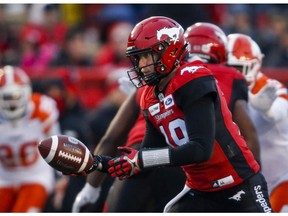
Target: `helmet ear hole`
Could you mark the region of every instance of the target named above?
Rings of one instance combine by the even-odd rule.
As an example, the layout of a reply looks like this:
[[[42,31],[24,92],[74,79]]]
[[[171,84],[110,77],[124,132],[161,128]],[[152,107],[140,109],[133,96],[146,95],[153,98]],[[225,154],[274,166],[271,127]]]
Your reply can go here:
[[[165,47],[161,44],[159,44],[158,49],[160,51],[162,51],[164,48]]]

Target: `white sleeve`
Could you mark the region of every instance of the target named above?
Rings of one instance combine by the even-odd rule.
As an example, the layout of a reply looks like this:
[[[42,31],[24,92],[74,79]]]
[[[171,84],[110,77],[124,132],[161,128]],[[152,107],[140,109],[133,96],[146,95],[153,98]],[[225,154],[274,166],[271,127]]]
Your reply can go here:
[[[277,89],[276,87],[272,85],[267,84],[261,88],[256,94],[254,94],[250,91],[248,92],[249,100],[250,104],[257,110],[264,113],[268,111],[272,106],[274,102],[277,97]]]
[[[267,120],[271,122],[277,122],[288,117],[288,101],[285,99],[281,97],[277,97],[274,101],[271,107],[268,111],[262,113],[263,117]]]
[[[136,90],[136,88],[133,84],[128,77],[122,77],[118,79],[119,86],[120,90],[128,96],[133,94]]]

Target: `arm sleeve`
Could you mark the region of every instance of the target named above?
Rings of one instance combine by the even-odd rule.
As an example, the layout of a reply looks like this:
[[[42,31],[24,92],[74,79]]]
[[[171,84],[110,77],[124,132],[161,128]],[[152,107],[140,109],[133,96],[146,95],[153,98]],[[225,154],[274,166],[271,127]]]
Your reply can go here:
[[[171,161],[171,165],[186,165],[194,163],[200,163],[209,160],[211,156],[213,151],[215,132],[215,118],[214,103],[213,99],[211,95],[207,95],[190,104],[188,100],[184,107],[186,127],[189,138],[189,142],[184,145],[178,147],[170,150]]]

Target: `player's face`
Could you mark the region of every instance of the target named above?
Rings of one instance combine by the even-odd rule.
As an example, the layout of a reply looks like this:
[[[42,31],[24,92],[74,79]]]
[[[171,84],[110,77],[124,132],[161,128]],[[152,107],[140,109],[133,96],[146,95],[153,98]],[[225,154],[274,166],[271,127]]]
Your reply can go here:
[[[150,53],[147,53],[139,55],[139,68],[141,68],[141,72],[145,75],[149,74],[154,72],[154,68],[153,64],[156,57],[156,54],[154,55]]]

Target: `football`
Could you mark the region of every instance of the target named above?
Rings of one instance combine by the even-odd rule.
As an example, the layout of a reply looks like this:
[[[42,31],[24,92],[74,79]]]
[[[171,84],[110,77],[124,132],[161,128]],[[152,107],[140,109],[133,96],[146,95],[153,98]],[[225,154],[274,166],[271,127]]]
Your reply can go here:
[[[85,170],[86,171],[92,169],[94,161],[92,154],[89,150],[82,142],[75,138],[70,136],[60,135],[55,135],[42,140],[39,144],[38,148],[41,155],[48,164],[55,169],[62,172],[66,174],[71,174],[80,173]]]

